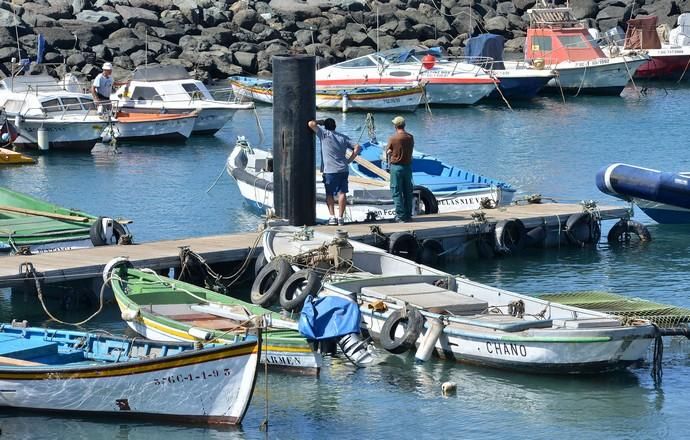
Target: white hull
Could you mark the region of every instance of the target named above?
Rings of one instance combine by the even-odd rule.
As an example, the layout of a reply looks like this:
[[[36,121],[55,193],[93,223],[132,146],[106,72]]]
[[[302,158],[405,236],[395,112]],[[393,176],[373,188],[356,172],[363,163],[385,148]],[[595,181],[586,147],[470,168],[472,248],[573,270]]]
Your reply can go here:
[[[488,84],[459,84],[437,83],[431,82],[426,85],[426,96],[430,104],[451,105],[472,105],[476,103],[496,90],[496,86],[492,83]]]
[[[207,105],[201,105],[195,106],[193,100],[189,106],[173,106],[158,104],[150,104],[146,103],[142,104],[126,101],[120,105],[119,109],[127,112],[142,113],[157,113],[180,114],[189,113],[193,111],[198,111],[198,115],[193,126],[192,132],[197,133],[214,133],[219,130],[227,123],[232,120],[238,108],[243,109],[250,109],[254,107],[250,104],[230,104],[224,107],[222,101],[219,106]],[[196,101],[201,104],[204,101]]]
[[[48,119],[39,119],[27,118],[21,121],[18,129],[19,135],[14,144],[24,148],[38,148],[39,129],[42,128],[47,132],[47,136],[49,143],[49,148],[62,149],[79,149],[90,150],[95,144],[101,140],[101,135],[106,124],[99,118],[90,117],[87,119],[82,118]]]
[[[124,141],[150,138],[157,138],[155,140],[163,139],[180,140],[186,140],[191,135],[195,122],[196,117],[185,117],[187,118],[172,119],[156,121],[121,122],[117,121],[113,124],[114,128],[114,137],[119,140]],[[106,127],[104,134],[110,132],[110,128]]]
[[[563,62],[547,67],[558,72],[558,76],[548,82],[546,88],[557,89],[562,88],[570,91],[609,94],[619,94],[631,79],[638,67],[647,62],[648,58],[634,57],[619,57],[612,58],[602,58],[590,61]]]
[[[90,248],[93,247],[92,241],[89,239],[84,239],[80,240],[75,240],[65,241],[29,246],[29,251],[33,254],[46,253],[70,250]],[[4,243],[0,243],[0,252],[8,252],[14,249]]]

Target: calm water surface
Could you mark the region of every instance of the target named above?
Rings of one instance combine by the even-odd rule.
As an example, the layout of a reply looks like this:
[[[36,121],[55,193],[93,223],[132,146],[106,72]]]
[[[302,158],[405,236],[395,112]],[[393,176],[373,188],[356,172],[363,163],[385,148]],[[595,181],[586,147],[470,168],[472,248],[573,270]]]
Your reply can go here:
[[[262,373],[249,411],[242,428],[223,430],[101,420],[50,417],[21,413],[0,413],[2,438],[143,439],[192,439],[265,438],[259,428],[268,400],[269,438],[575,438],[685,438],[690,430],[687,390],[690,385],[689,343],[673,340],[665,346],[663,385],[654,387],[648,364],[620,374],[591,377],[555,377],[518,374],[440,362],[416,365],[411,357],[387,356],[382,364],[358,371],[339,359],[329,359],[320,379],[269,374],[267,395]],[[535,193],[565,201],[595,200],[615,202],[598,192],[594,183],[595,172],[611,162],[624,162],[665,170],[690,170],[687,146],[689,89],[669,84],[664,88],[651,88],[640,99],[631,88],[620,98],[577,98],[564,103],[547,97],[511,110],[494,105],[462,109],[435,109],[406,117],[419,149],[447,161],[509,181],[520,189],[519,197]],[[237,187],[223,172],[224,162],[238,135],[246,135],[257,145],[262,143],[253,112],[241,113],[214,137],[198,137],[181,146],[121,145],[116,153],[102,147],[89,154],[51,154],[40,157],[36,166],[0,170],[0,185],[95,214],[130,218],[137,242],[254,230],[259,220],[244,208]],[[482,282],[529,294],[577,290],[605,290],[690,307],[686,286],[690,285],[690,228],[659,226],[636,210],[636,218],[649,226],[655,241],[618,250],[601,243],[597,249],[556,249],[512,258],[454,263],[446,269]],[[22,318],[40,326],[46,319],[34,297],[0,293],[0,319]],[[123,334],[126,330],[112,304],[89,326]],[[334,114],[339,130],[359,139],[365,115]],[[257,111],[266,135],[262,145],[270,146],[271,108],[262,106]],[[387,138],[392,114],[376,114],[379,138]],[[446,398],[440,396],[440,383],[450,380],[458,383],[457,395]],[[88,307],[61,314],[76,319],[89,313]],[[77,286],[51,286],[66,295],[73,294]]]

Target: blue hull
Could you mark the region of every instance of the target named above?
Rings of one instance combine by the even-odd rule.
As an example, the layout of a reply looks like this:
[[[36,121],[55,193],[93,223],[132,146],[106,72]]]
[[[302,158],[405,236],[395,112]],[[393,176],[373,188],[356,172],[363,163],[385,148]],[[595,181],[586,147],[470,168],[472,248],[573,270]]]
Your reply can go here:
[[[538,95],[540,91],[544,88],[551,78],[547,77],[531,77],[515,78],[499,77],[500,82],[499,87],[503,95],[507,100],[528,100],[533,98]],[[494,90],[486,99],[502,99],[498,91]]]
[[[643,212],[655,221],[661,224],[690,224],[690,210],[686,210],[666,209],[662,207],[654,208],[645,208],[638,205]]]

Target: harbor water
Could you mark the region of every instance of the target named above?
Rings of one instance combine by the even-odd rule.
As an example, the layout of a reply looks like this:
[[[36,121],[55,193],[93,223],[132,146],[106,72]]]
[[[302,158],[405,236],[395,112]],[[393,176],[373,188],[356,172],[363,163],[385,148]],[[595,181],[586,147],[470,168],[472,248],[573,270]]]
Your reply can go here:
[[[656,386],[650,375],[651,352],[646,363],[621,373],[592,376],[556,376],[521,374],[432,360],[418,365],[412,356],[385,356],[381,364],[358,370],[340,358],[328,358],[320,378],[260,373],[251,406],[241,428],[225,429],[165,425],[109,419],[85,419],[0,411],[2,439],[237,439],[500,438],[685,438],[690,431],[689,406],[686,391],[690,386],[690,344],[683,339],[665,341],[663,382]],[[617,201],[598,192],[594,182],[595,173],[606,164],[621,162],[668,171],[690,170],[687,148],[689,88],[671,83],[647,89],[641,97],[630,87],[619,97],[601,97],[545,98],[509,109],[498,104],[465,108],[435,108],[406,116],[408,130],[415,135],[416,148],[444,160],[509,182],[519,189],[517,198],[539,193],[544,197],[569,202],[592,199],[609,204]],[[256,114],[266,136],[260,136],[254,112],[240,113],[214,137],[193,137],[184,145],[121,145],[115,150],[100,146],[89,154],[51,153],[38,157],[38,165],[0,169],[0,185],[90,213],[135,220],[130,227],[137,242],[255,230],[261,219],[246,209],[235,183],[224,172],[225,161],[238,135],[246,135],[255,147],[271,148],[271,107],[258,107]],[[653,242],[612,248],[603,240],[596,248],[536,250],[508,258],[451,262],[445,269],[494,286],[528,294],[591,290],[608,291],[690,308],[690,227],[660,226],[635,209],[635,219],[649,226]],[[48,322],[35,297],[0,290],[0,320],[25,319],[37,326]],[[322,113],[335,119],[339,130],[356,139],[366,140],[365,114]],[[85,328],[128,334],[115,305],[111,304]],[[91,313],[89,305],[62,310],[64,304],[50,303],[57,315],[77,321]],[[391,134],[393,114],[375,114],[379,141]],[[447,381],[457,382],[457,393],[443,398],[440,385]],[[73,286],[48,286],[70,296]],[[268,434],[258,428],[267,416]],[[605,237],[613,222],[604,224]]]

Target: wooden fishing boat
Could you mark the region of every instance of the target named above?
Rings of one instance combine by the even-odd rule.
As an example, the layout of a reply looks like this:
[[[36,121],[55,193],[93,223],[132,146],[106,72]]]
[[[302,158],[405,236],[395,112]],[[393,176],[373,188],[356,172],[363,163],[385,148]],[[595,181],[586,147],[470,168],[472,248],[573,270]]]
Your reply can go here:
[[[361,86],[319,87],[316,91],[316,108],[323,110],[360,111],[415,111],[422,101],[424,96],[424,88],[416,83],[407,85],[380,86],[370,85]],[[229,78],[235,96],[267,103],[273,103],[272,90],[272,81],[255,78],[237,76]]]
[[[111,285],[116,300],[129,327],[149,339],[164,341],[198,341],[230,344],[254,337],[263,319],[267,320],[268,328],[264,333],[265,342],[262,360],[271,366],[306,374],[318,374],[322,361],[321,355],[313,350],[308,341],[297,332],[297,322],[255,305],[193,285],[161,276],[151,271],[134,269],[118,260],[107,266],[103,276]]]
[[[35,164],[36,160],[30,157],[15,151],[3,148],[0,148],[0,165],[12,165],[31,164]]]
[[[38,253],[83,248],[118,243],[131,237],[124,225],[110,218],[98,217],[75,210],[61,207],[0,186],[0,252],[22,252]]]
[[[174,142],[184,142],[190,137],[197,117],[197,111],[183,114],[149,113],[130,112],[118,111],[115,116],[114,122],[104,129],[104,135],[110,135],[115,137],[119,141],[134,141],[141,140],[157,142],[161,141]]]
[[[108,335],[52,329],[21,327],[2,324],[0,331],[0,406],[30,410],[73,413],[81,415],[105,415],[118,418],[164,419],[173,422],[190,422],[216,424],[239,424],[245,414],[253,393],[261,347],[260,338],[229,345],[207,345],[184,343],[164,343],[134,338],[122,338]]]
[[[417,347],[417,358],[427,360],[434,351],[442,357],[489,366],[529,372],[564,373],[592,373],[620,369],[643,359],[657,333],[655,327],[647,320],[623,322],[607,314],[554,303],[502,289],[498,289],[445,273],[367,245],[316,232],[306,234],[304,229],[291,227],[274,227],[265,232],[263,252],[269,264],[283,255],[290,255],[293,261],[301,255],[308,255],[311,262],[319,262],[318,269],[330,275],[319,295],[338,295],[358,302],[369,333],[386,349],[394,353],[402,353]],[[341,261],[332,257],[338,255]]]

